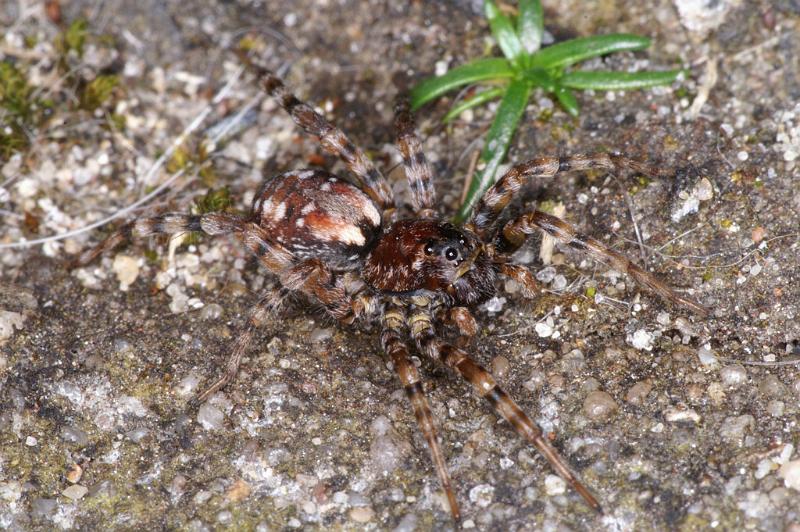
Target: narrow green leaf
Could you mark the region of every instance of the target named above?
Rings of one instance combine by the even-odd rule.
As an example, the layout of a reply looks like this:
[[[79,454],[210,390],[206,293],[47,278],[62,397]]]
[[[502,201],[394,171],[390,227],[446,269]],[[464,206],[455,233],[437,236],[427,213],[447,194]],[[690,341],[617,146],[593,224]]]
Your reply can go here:
[[[517,34],[525,50],[530,54],[536,52],[541,46],[543,31],[543,12],[540,0],[519,0],[519,16],[517,20]]]
[[[438,97],[449,91],[464,85],[487,80],[502,80],[511,78],[515,75],[510,64],[506,59],[498,57],[479,59],[455,68],[440,76],[425,79],[410,92],[411,107],[414,111],[429,101]]]
[[[448,123],[467,110],[502,96],[506,89],[505,87],[498,87],[482,91],[452,107],[450,111],[446,114],[442,120],[444,123]]]
[[[502,13],[493,0],[485,0],[484,5],[485,15],[490,25],[491,31],[506,58],[516,64],[521,65],[528,57],[516,32],[515,32],[510,20]]]
[[[556,87],[556,81],[550,72],[542,68],[532,68],[522,71],[522,78],[529,82],[533,85],[541,88],[549,92],[555,91]]]
[[[456,216],[456,222],[462,222],[468,217],[475,203],[496,180],[497,171],[507,152],[520,119],[525,109],[531,90],[530,84],[523,80],[514,80],[509,84],[497,110],[494,120],[487,135],[480,160],[485,164],[484,168],[474,175],[464,202]]]
[[[573,92],[568,87],[559,86],[554,92],[558,100],[567,112],[574,117],[579,115],[579,105]]]
[[[564,86],[577,89],[614,90],[625,90],[646,88],[661,85],[666,85],[672,83],[682,71],[675,70],[655,72],[651,71],[630,73],[626,72],[600,71],[578,71],[566,73],[558,82]]]
[[[629,34],[611,34],[574,39],[549,46],[533,54],[530,61],[531,66],[546,68],[562,68],[590,58],[616,52],[640,50],[646,48],[650,45],[650,38]]]

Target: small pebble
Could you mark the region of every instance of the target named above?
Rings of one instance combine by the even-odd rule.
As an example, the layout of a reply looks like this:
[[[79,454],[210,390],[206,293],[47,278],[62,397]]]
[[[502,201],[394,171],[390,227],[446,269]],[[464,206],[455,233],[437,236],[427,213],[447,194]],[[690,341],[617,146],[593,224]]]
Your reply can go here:
[[[62,491],[62,495],[76,501],[84,497],[89,491],[87,487],[80,485],[76,484],[66,488]]]
[[[581,350],[577,349],[574,349],[562,357],[561,362],[561,371],[567,374],[573,374],[578,372],[585,368],[586,365],[585,358]]]
[[[523,386],[527,391],[533,392],[541,388],[546,380],[546,376],[543,371],[538,370],[534,370],[531,374],[529,380],[524,383]]]
[[[552,336],[553,332],[553,327],[545,322],[540,322],[535,325],[535,331],[540,337],[545,338]]]
[[[82,467],[76,463],[72,463],[65,475],[65,477],[69,483],[75,484],[79,481],[82,475],[83,471]]]
[[[477,504],[479,507],[484,508],[490,505],[493,501],[495,488],[488,484],[481,484],[472,488],[469,493],[469,500]]]
[[[218,430],[223,427],[224,415],[222,411],[216,407],[207,403],[205,403],[198,409],[197,420],[204,429],[209,430]]]
[[[503,379],[508,372],[510,367],[509,360],[504,356],[501,355],[494,358],[491,363],[492,371],[495,377],[499,379]]]
[[[720,437],[729,442],[741,445],[746,431],[755,425],[755,420],[752,415],[746,414],[747,415],[735,416],[730,416],[725,419],[719,430]]]
[[[559,274],[554,277],[552,284],[552,288],[558,291],[563,290],[567,287],[568,283],[567,278],[563,275]]]
[[[128,287],[136,280],[140,272],[139,259],[128,255],[119,254],[115,256],[112,268],[116,275],[117,279],[120,284],[120,290],[127,291]]]
[[[548,284],[555,278],[556,274],[556,269],[552,267],[546,267],[541,270],[537,272],[535,276],[537,280],[543,283]]]
[[[776,417],[780,417],[784,415],[785,408],[785,404],[783,401],[775,400],[771,400],[767,405],[767,411],[771,416]]]
[[[370,507],[366,506],[358,507],[352,509],[349,514],[351,519],[357,522],[364,523],[371,521],[374,516],[374,511]]]
[[[36,438],[32,436],[28,436],[27,438],[26,436],[25,444],[30,447],[32,447],[36,446],[38,442],[37,438]]]
[[[800,459],[796,460],[790,461],[783,464],[779,470],[779,476],[784,479],[784,483],[787,488],[791,488],[800,492]]]
[[[781,398],[786,396],[786,388],[775,375],[766,375],[761,381],[758,386],[758,391],[766,397]]]
[[[215,321],[219,320],[222,315],[223,311],[223,307],[216,303],[211,303],[204,306],[200,312],[201,319],[209,321]]]
[[[643,380],[645,381],[640,381],[633,385],[626,393],[625,400],[631,404],[638,406],[642,405],[648,394],[652,391],[653,385],[650,380]]]
[[[22,329],[25,319],[25,315],[15,312],[13,312],[0,309],[0,342],[9,339],[14,333],[14,329]]]
[[[705,344],[698,349],[698,357],[701,364],[705,366],[710,368],[718,365],[718,360],[714,352],[710,348],[710,344]]]
[[[560,495],[566,493],[566,483],[561,477],[556,475],[548,474],[545,479],[544,483],[545,487],[545,492],[550,496]]]
[[[747,371],[741,364],[734,364],[723,367],[720,371],[720,376],[722,383],[730,387],[737,387],[747,382]]]
[[[598,390],[590,393],[586,398],[583,405],[583,411],[588,418],[595,421],[602,421],[611,417],[616,411],[618,406],[610,394],[606,392]]]
[[[635,348],[640,350],[644,350],[648,351],[652,350],[653,346],[654,335],[651,333],[643,329],[639,329],[632,334],[627,335],[626,341]]]
[[[69,443],[73,443],[81,447],[87,445],[89,441],[88,434],[84,431],[72,426],[61,427],[60,434],[61,439]]]
[[[666,421],[674,423],[685,421],[690,421],[696,424],[700,421],[701,417],[694,409],[669,407],[664,412],[664,417]]]

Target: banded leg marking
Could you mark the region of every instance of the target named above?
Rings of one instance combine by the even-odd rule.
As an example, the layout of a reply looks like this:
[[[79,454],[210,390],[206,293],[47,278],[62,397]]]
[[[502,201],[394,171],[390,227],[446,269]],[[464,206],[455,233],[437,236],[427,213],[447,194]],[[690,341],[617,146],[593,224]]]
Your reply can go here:
[[[437,339],[428,314],[427,319],[428,327],[424,326],[427,309],[416,311],[408,320],[415,325],[412,329],[412,335],[419,349],[432,358],[441,360],[444,364],[457,372],[472,385],[479,396],[487,400],[497,414],[510,423],[517,433],[535,447],[548,461],[556,472],[578,492],[590,507],[602,514],[602,509],[597,500],[576,476],[571,471],[566,461],[560,454],[547,440],[540,429],[519,407],[510,396],[499,387],[490,373],[468,356],[467,352]]]
[[[549,178],[568,171],[599,169],[618,171],[628,169],[649,175],[657,175],[658,171],[638,162],[615,154],[599,153],[587,155],[582,154],[560,157],[539,157],[516,165],[506,172],[486,193],[479,201],[473,215],[472,222],[479,235],[484,236],[492,229],[499,215],[520,189],[534,178],[541,177]]]
[[[174,234],[197,231],[210,235],[219,235],[242,232],[245,228],[246,223],[244,218],[233,214],[219,212],[200,215],[191,215],[175,213],[170,213],[146,218],[142,218],[126,223],[103,241],[94,247],[80,254],[72,263],[72,267],[84,266],[90,263],[100,255],[132,240],[156,234]]]
[[[393,196],[391,188],[386,180],[362,150],[352,143],[345,133],[316,112],[310,105],[300,100],[287,89],[282,80],[269,70],[255,63],[243,52],[239,52],[240,59],[258,78],[263,90],[285,109],[297,125],[307,132],[318,137],[323,150],[339,157],[356,177],[364,190],[383,210],[393,205]]]
[[[252,342],[253,336],[256,330],[265,320],[268,316],[277,312],[283,300],[282,289],[274,289],[269,295],[260,301],[250,314],[246,325],[239,335],[226,365],[225,371],[217,380],[195,399],[195,402],[202,402],[234,380],[243,357]]]
[[[447,497],[452,516],[457,521],[460,517],[460,510],[452,487],[445,460],[439,444],[431,410],[423,389],[419,373],[410,358],[408,349],[401,337],[401,331],[405,328],[403,312],[396,307],[385,314],[385,327],[381,336],[383,350],[391,357],[396,372],[403,386],[411,404],[419,427],[428,445],[432,461],[441,485]]]
[[[415,126],[408,99],[402,96],[397,101],[395,107],[395,125],[397,132],[397,145],[402,155],[405,172],[411,193],[414,211],[421,216],[432,216],[435,199],[435,190],[433,184],[433,177],[431,169],[422,149],[421,142],[415,131]]]
[[[616,270],[629,275],[639,284],[651,290],[663,298],[674,303],[688,308],[702,316],[708,316],[708,309],[693,300],[679,294],[655,276],[642,268],[620,253],[606,246],[594,238],[581,234],[575,227],[559,218],[540,211],[535,211],[520,216],[506,225],[503,229],[503,237],[513,244],[520,242],[528,235],[539,229],[554,237],[561,242],[587,254],[599,261],[607,264]]]

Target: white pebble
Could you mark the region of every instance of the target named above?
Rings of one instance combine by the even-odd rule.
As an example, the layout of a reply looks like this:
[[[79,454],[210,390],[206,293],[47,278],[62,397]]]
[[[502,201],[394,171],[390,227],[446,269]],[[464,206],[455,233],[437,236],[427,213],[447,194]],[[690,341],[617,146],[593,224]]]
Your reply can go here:
[[[206,403],[204,404],[198,409],[197,420],[205,430],[218,430],[223,427],[224,415],[221,410],[214,406]]]
[[[0,309],[0,342],[9,339],[13,334],[15,329],[22,329],[25,320],[25,316],[19,313],[3,310]]]
[[[710,349],[710,344],[705,344],[698,349],[698,357],[701,364],[707,367],[712,367],[718,365],[718,361],[716,356],[714,352]]]
[[[546,267],[541,270],[537,272],[535,276],[537,280],[543,283],[550,283],[556,277],[556,272],[555,268],[551,267]]]
[[[558,273],[553,279],[552,288],[555,290],[562,290],[566,288],[568,283],[566,277]]]
[[[564,480],[559,476],[550,474],[546,476],[544,483],[545,487],[545,492],[550,496],[558,495],[566,493],[566,484]]]
[[[635,348],[641,350],[651,351],[653,347],[652,343],[654,339],[654,335],[651,333],[643,329],[639,329],[632,334],[627,335],[626,341]]]
[[[469,493],[470,501],[477,504],[480,507],[484,508],[488,506],[492,503],[495,489],[493,486],[486,484],[481,484],[472,488]]]
[[[747,381],[747,373],[745,368],[739,364],[734,364],[723,367],[720,371],[720,377],[723,383],[724,384],[730,387],[737,387],[743,384]]]
[[[779,471],[779,476],[784,479],[785,487],[800,491],[800,459],[796,460],[790,461],[782,465]]]
[[[545,322],[540,322],[535,325],[535,330],[537,334],[541,337],[546,338],[552,336],[553,332],[553,327],[549,325]]]
[[[27,438],[26,436],[25,444],[30,447],[32,447],[36,446],[38,442],[37,438],[36,438],[32,436],[28,436]]]
[[[62,491],[62,495],[73,500],[78,500],[85,496],[89,491],[87,487],[80,485],[76,484],[68,487]]]

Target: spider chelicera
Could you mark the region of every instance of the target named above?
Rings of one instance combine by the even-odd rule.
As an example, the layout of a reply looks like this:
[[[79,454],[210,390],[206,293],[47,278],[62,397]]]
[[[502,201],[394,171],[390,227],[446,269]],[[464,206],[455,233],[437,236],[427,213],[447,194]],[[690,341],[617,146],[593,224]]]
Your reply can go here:
[[[599,502],[577,478],[540,429],[497,384],[491,374],[462,349],[443,339],[436,325],[454,326],[461,336],[473,336],[478,328],[469,309],[494,296],[498,276],[517,280],[525,297],[537,297],[537,283],[528,269],[511,261],[511,254],[523,244],[527,236],[538,230],[623,272],[667,300],[705,316],[706,310],[699,304],[683,296],[617,252],[558,218],[535,209],[501,223],[501,214],[519,189],[535,178],[551,177],[566,171],[600,169],[616,171],[643,167],[619,155],[605,154],[536,158],[512,167],[477,203],[470,221],[460,227],[444,221],[436,211],[432,172],[417,137],[407,101],[400,98],[396,107],[397,141],[411,193],[411,217],[401,218],[407,207],[395,203],[390,185],[366,155],[343,132],[288,91],[279,77],[242,55],[242,59],[257,76],[264,91],[274,98],[306,132],[317,137],[323,149],[341,158],[354,178],[353,184],[323,170],[292,171],[267,179],[255,196],[250,216],[214,212],[200,215],[168,214],[135,219],[77,258],[76,265],[83,265],[131,238],[198,231],[211,235],[234,234],[281,284],[258,302],[234,346],[224,374],[197,398],[202,401],[232,381],[258,327],[268,315],[275,313],[288,292],[300,293],[344,325],[363,319],[380,325],[382,350],[388,355],[407,394],[455,520],[460,514],[419,372],[411,360],[412,350],[443,363],[467,380],[485,401],[548,460],[552,466],[596,511],[602,511]]]

